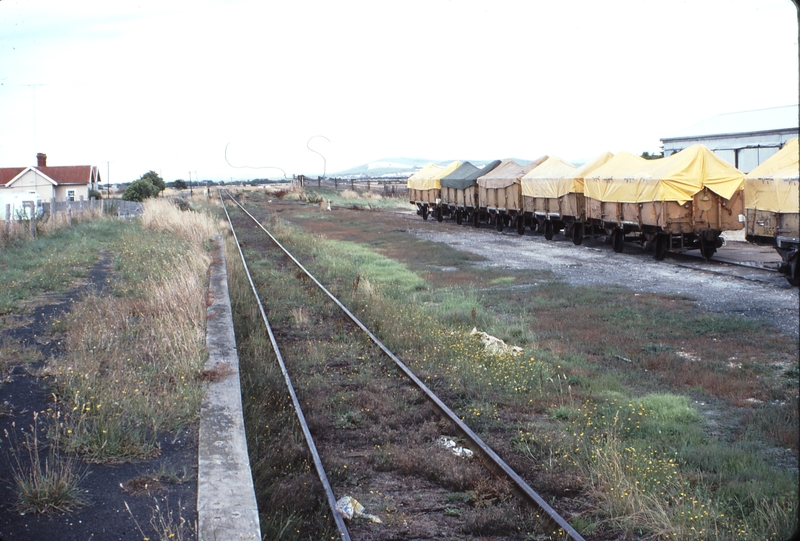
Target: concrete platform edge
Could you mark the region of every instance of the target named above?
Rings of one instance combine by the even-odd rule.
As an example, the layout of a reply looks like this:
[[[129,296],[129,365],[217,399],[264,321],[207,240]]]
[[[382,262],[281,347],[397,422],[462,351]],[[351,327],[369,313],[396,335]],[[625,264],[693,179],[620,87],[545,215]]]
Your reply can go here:
[[[239,367],[227,281],[226,264],[222,239],[217,235],[214,244],[208,293],[206,340],[208,356],[206,367],[211,380],[201,406],[198,449],[198,488],[197,492],[198,536],[199,541],[244,540],[261,540],[259,517],[247,449],[242,409]]]

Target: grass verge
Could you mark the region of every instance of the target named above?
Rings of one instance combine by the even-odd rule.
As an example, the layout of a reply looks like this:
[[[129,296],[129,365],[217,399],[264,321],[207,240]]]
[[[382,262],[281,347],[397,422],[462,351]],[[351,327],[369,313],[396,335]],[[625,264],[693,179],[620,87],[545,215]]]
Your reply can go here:
[[[110,249],[114,254],[118,278],[113,287],[113,295],[90,294],[74,306],[65,320],[67,357],[46,367],[45,373],[54,378],[57,397],[65,413],[62,423],[65,450],[78,452],[93,461],[145,458],[158,452],[157,438],[161,432],[174,432],[197,419],[202,391],[201,373],[205,356],[204,345],[206,272],[210,259],[206,249],[216,227],[207,215],[181,211],[166,201],[146,202],[140,227],[130,227],[120,234]]]

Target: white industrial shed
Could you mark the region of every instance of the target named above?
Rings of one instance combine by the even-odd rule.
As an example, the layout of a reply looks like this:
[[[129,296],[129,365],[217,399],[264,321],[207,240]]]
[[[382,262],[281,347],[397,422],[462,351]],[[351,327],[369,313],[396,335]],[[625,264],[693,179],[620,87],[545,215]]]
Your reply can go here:
[[[748,173],[778,151],[790,139],[798,136],[800,111],[797,104],[792,105],[718,115],[682,130],[675,134],[661,139],[665,157],[675,153],[694,144],[703,144],[716,154],[744,173]]]

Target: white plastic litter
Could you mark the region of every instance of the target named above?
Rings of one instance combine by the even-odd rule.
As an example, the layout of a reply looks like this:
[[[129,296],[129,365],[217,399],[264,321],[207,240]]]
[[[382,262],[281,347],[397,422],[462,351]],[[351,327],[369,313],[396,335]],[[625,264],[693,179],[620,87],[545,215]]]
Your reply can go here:
[[[445,448],[450,450],[454,454],[457,456],[467,458],[471,458],[475,455],[470,449],[460,446],[452,439],[448,437],[444,436],[439,436],[438,443]]]
[[[355,517],[359,517],[367,519],[375,523],[382,524],[382,522],[380,518],[374,515],[364,513],[364,507],[356,500],[350,496],[344,496],[337,501],[336,505],[336,509],[346,520],[351,520]]]
[[[523,349],[517,346],[509,346],[502,340],[486,333],[477,331],[477,327],[473,329],[470,333],[471,336],[478,336],[483,344],[485,351],[490,354],[495,355],[511,354],[516,355],[523,353]]]

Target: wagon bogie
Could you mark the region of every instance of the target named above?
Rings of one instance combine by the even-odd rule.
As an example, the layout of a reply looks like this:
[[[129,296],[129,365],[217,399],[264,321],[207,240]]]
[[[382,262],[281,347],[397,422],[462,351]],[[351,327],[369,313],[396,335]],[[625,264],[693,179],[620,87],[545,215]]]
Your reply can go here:
[[[722,242],[721,231],[742,229],[739,216],[744,210],[741,189],[729,199],[724,198],[705,187],[695,195],[692,200],[683,202],[671,201],[633,202],[608,202],[586,198],[587,215],[590,221],[601,221],[616,250],[621,249],[622,243],[615,235],[621,235],[614,230],[623,230],[622,236],[633,232],[640,233],[637,239],[647,251],[653,247],[657,259],[662,259],[665,251],[681,252],[698,248],[704,257],[710,258]],[[658,234],[667,235],[659,241]]]

